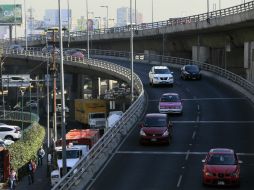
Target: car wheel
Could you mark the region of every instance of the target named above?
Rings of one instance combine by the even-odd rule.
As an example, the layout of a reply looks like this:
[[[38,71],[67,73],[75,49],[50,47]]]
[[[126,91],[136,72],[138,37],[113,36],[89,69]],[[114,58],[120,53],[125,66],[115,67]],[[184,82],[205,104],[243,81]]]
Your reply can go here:
[[[151,84],[151,86],[154,87],[154,84],[152,79]]]
[[[9,135],[5,137],[5,140],[12,140],[13,142],[14,138],[11,136]]]

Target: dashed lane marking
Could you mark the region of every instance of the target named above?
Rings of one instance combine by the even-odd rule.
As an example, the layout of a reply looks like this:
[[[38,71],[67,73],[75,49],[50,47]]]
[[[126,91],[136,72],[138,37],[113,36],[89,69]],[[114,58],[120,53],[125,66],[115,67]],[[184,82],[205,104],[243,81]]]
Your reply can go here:
[[[189,156],[190,150],[188,150],[186,156],[185,155],[185,160],[188,160]]]
[[[188,121],[172,121],[172,123],[188,123],[193,124],[191,123],[195,123],[199,122],[197,123],[201,123],[210,124],[208,123],[214,124],[212,123],[219,124],[250,124],[254,123],[254,121],[201,121],[197,119],[199,119],[198,116],[196,121],[192,120]]]
[[[177,188],[179,188],[181,183],[182,177],[182,175],[180,175],[177,183]]]
[[[196,131],[194,131],[192,135],[192,139],[194,140],[196,135]]]
[[[179,152],[175,151],[169,152],[153,151],[117,151],[116,154],[130,154],[143,155],[141,154],[146,155],[188,155],[186,154],[193,155],[205,155],[208,153],[206,152],[193,152],[189,151],[185,152]],[[242,156],[254,156],[254,153],[236,153],[237,155]]]
[[[197,97],[189,99],[188,98],[186,99],[181,99],[184,101],[200,101],[215,100],[248,100],[245,98],[233,98],[235,97],[231,98],[195,98]],[[157,102],[160,100],[158,99],[150,99],[152,100],[148,100],[148,102]]]

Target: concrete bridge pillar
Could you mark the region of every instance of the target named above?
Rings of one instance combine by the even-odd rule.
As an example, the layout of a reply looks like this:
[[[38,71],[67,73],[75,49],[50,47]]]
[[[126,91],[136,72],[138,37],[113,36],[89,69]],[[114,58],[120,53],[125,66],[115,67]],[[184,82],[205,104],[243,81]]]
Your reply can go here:
[[[192,59],[195,61],[205,62],[208,63],[209,57],[210,56],[209,47],[203,46],[192,46]]]
[[[98,77],[92,77],[92,98],[97,98],[99,94],[99,93],[100,89],[99,91],[100,85],[100,81]]]
[[[245,42],[244,45],[244,68],[246,71],[246,79],[252,82],[254,82],[254,41],[250,41],[252,42]]]
[[[73,80],[72,89],[72,93],[71,97],[73,97],[70,99],[79,99],[84,97],[84,86],[85,76],[83,74],[79,74],[77,75],[73,74],[73,78],[72,82]]]

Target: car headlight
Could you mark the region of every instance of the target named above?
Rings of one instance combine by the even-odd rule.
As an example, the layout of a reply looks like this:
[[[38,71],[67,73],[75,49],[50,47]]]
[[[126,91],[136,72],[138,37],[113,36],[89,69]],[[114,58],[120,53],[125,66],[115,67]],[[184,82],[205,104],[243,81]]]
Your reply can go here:
[[[185,74],[189,74],[189,72],[185,71],[182,72]]]
[[[169,135],[169,131],[167,129],[163,134],[162,136],[168,136]]]
[[[154,79],[159,80],[159,77],[154,77]]]
[[[140,136],[146,136],[145,132],[141,129],[140,132]]]
[[[209,172],[205,172],[205,176],[213,176],[213,174]]]
[[[233,177],[238,177],[239,175],[239,173],[238,172],[234,172],[229,175]]]

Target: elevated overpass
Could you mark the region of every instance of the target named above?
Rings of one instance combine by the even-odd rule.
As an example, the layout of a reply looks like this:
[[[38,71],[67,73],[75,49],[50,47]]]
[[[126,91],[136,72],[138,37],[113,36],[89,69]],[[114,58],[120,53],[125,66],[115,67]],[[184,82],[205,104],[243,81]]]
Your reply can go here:
[[[254,25],[254,0],[243,4],[207,13],[178,18],[174,18],[164,21],[149,23],[144,23],[133,26],[134,34],[134,52],[143,53],[147,55],[155,54],[160,55],[166,55],[185,58],[203,62],[218,66],[231,71],[244,77],[251,81],[254,81],[254,69],[251,52],[254,46],[254,37],[253,33]],[[130,26],[109,28],[90,31],[90,47],[94,49],[125,51],[129,51]],[[70,47],[77,47],[86,48],[86,44],[87,38],[86,31],[70,32]],[[38,39],[38,37],[32,41],[30,45],[35,45],[40,46],[45,44],[47,39],[44,37]],[[67,45],[68,37],[65,33],[63,42]],[[24,38],[19,42],[24,41]]]

